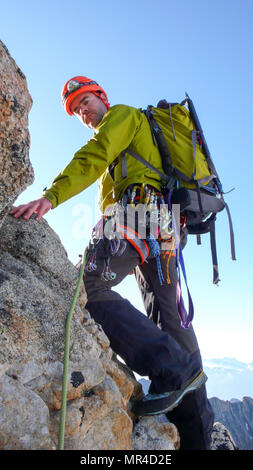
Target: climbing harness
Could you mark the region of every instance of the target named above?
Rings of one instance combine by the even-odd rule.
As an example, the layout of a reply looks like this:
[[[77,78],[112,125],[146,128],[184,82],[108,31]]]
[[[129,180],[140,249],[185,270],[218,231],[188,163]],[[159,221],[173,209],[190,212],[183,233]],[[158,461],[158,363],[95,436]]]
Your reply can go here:
[[[64,440],[65,430],[66,414],[67,392],[67,384],[68,372],[69,360],[70,340],[71,322],[76,305],[78,298],[80,290],[81,285],[83,281],[84,270],[86,261],[86,249],[85,249],[82,260],[79,275],[77,286],[67,318],[65,330],[65,340],[64,361],[62,381],[62,389],[61,410],[59,431],[58,446],[58,450],[64,450]]]
[[[111,257],[120,256],[124,253],[127,245],[127,241],[133,246],[140,256],[140,264],[143,264],[149,256],[156,258],[157,262],[157,272],[161,285],[165,282],[161,267],[160,256],[163,253],[160,246],[162,241],[168,242],[173,236],[172,218],[165,203],[163,195],[156,189],[150,185],[142,184],[129,185],[122,198],[111,210],[110,215],[103,215],[92,231],[92,237],[87,250],[85,272],[89,272],[97,269],[96,260],[96,254],[98,247],[98,242],[100,242],[99,250],[103,246],[104,267],[100,277],[105,281],[112,281],[116,279],[117,274],[112,271],[110,265]],[[166,256],[171,257],[172,250],[166,250]],[[170,281],[167,267],[167,282],[170,283]],[[121,210],[121,218],[118,216]],[[140,206],[142,210],[139,212]]]

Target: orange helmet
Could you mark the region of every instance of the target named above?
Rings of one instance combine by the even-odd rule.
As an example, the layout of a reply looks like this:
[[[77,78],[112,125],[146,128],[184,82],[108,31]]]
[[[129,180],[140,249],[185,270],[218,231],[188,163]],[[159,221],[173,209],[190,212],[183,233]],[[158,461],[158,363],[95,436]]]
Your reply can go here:
[[[86,77],[82,76],[76,76],[67,81],[62,90],[61,96],[62,98],[62,103],[66,111],[69,115],[73,115],[70,109],[70,105],[73,99],[81,93],[86,92],[91,92],[100,98],[108,109],[110,106],[107,96],[103,88],[98,85],[98,83]],[[104,93],[106,98],[101,98],[101,93]]]

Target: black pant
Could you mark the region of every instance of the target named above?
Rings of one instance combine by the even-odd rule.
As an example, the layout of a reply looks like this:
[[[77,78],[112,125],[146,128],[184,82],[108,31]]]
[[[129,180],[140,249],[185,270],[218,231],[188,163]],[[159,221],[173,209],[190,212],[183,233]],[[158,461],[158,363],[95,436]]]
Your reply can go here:
[[[202,367],[202,363],[197,341],[192,327],[186,330],[181,327],[176,305],[176,289],[177,275],[175,265],[175,258],[171,257],[169,269],[171,283],[160,284],[157,274],[156,259],[148,259],[139,267],[140,258],[135,249],[128,243],[125,251],[121,257],[112,257],[110,262],[112,271],[117,272],[116,280],[107,282],[101,279],[101,275],[104,265],[104,252],[103,241],[99,240],[97,253],[97,270],[85,274],[84,282],[88,298],[87,309],[91,315],[102,327],[109,339],[113,350],[119,355],[132,370],[143,376],[147,376],[151,379],[150,392],[157,393],[178,389]],[[181,449],[207,449],[209,445],[210,435],[213,423],[213,414],[209,403],[207,399],[205,385],[198,390],[186,396],[176,409],[166,415],[177,426],[181,437]],[[133,269],[142,295],[146,310],[147,316],[138,311],[129,301],[110,289],[121,282]],[[161,256],[161,262],[164,276],[166,279],[165,262]]]

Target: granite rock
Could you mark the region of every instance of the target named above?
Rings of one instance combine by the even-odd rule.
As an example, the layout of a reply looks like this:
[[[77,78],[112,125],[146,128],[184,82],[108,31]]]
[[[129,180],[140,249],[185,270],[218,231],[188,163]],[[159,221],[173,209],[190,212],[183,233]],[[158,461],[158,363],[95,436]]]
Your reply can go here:
[[[32,105],[32,99],[28,91],[26,78],[10,54],[6,46],[0,40],[0,226],[16,199],[26,187],[34,182],[34,173],[29,158],[30,137],[28,129],[28,115]]]

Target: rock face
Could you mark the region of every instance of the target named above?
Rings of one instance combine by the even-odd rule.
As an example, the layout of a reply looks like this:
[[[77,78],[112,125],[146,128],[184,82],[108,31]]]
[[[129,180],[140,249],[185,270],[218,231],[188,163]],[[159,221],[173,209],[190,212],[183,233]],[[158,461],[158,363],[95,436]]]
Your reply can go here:
[[[229,401],[224,401],[214,397],[210,399],[215,416],[215,419],[222,423],[229,429],[237,447],[242,450],[253,450],[253,399],[249,397],[244,397],[242,401],[237,401],[233,402]]]
[[[25,76],[10,55],[5,45],[0,40],[0,225],[15,200],[26,187],[33,182],[34,176],[32,167],[28,156],[30,141],[28,127],[28,114],[32,105],[32,100],[28,91]]]
[[[210,449],[213,450],[237,450],[237,448],[233,439],[230,433],[222,423],[217,422],[215,423],[214,424],[211,438],[211,442]]]
[[[34,217],[28,221],[14,218],[8,215],[0,231],[0,449],[57,449],[60,415],[65,329],[66,317],[70,308],[78,278],[78,272],[69,260],[59,238],[42,218],[38,223]],[[110,347],[109,341],[99,325],[95,323],[85,308],[86,296],[83,286],[71,323],[70,358],[68,380],[65,449],[130,450],[137,445],[133,439],[137,431],[133,435],[134,418],[129,410],[131,399],[141,393],[141,387],[123,364],[117,362]],[[150,437],[141,443],[143,449],[178,448],[179,440],[175,427],[169,423],[163,425],[150,418]]]
[[[161,416],[157,416],[156,418],[152,417],[145,417],[141,418],[139,422],[134,426],[132,437],[132,444],[134,450],[143,450],[147,449],[152,450],[157,450],[157,445],[159,442],[159,450],[178,450],[180,447],[180,439],[178,431],[176,427],[171,423],[167,421],[165,422]]]

